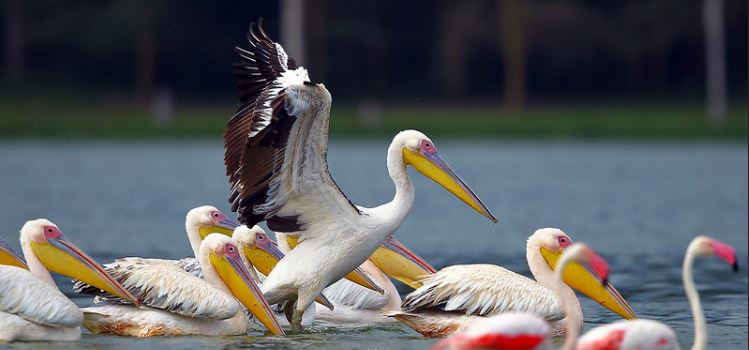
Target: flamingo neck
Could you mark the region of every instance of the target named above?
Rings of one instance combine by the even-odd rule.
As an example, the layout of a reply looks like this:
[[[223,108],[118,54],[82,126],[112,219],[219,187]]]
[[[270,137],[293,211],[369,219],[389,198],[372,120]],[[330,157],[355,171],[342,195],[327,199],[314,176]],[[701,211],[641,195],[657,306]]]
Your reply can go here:
[[[22,251],[28,267],[31,274],[46,283],[56,288],[57,287],[51,275],[44,265],[41,262],[33,251],[30,246],[30,242],[23,240],[21,242]]]
[[[694,320],[694,343],[691,349],[694,350],[702,350],[706,348],[706,330],[705,321],[699,295],[694,283],[693,276],[693,264],[695,256],[697,255],[694,249],[690,245],[690,249],[688,250],[683,262],[682,274],[683,282],[686,293],[693,316]]]
[[[567,329],[562,350],[573,350],[575,347],[579,333],[579,329],[574,329],[571,317],[573,317],[576,313],[575,308],[580,308],[579,301],[575,307],[567,298],[566,299],[564,294],[568,289],[571,293],[571,288],[564,283],[562,278],[563,272],[566,267],[572,260],[571,255],[565,254],[560,259],[557,264],[556,269],[553,274],[553,287],[560,301],[562,307],[566,315],[567,320],[566,325]]]
[[[556,296],[559,300],[565,314],[564,323],[568,330],[573,329],[577,336],[583,330],[583,316],[581,304],[574,291],[564,283],[557,287],[557,278],[554,270],[552,270],[540,252],[540,245],[529,241],[526,254],[527,261],[532,274],[538,283],[554,291]]]

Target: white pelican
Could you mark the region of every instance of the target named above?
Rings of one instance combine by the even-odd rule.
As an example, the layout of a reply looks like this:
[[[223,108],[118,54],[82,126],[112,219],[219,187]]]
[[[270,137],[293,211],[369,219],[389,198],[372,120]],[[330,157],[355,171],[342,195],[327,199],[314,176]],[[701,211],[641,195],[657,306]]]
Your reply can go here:
[[[552,330],[547,321],[532,313],[524,312],[509,312],[479,320],[460,333],[455,334],[436,344],[432,349],[436,350],[443,349],[464,350],[479,349],[551,349],[550,338]],[[552,288],[561,301],[564,312],[568,314],[576,312],[575,307],[563,296],[566,286],[562,280],[562,275],[568,268],[569,264],[575,262],[587,265],[593,271],[598,283],[605,285],[608,277],[608,263],[587,246],[583,244],[576,244],[565,250],[555,267]],[[564,349],[569,350],[573,349],[577,335],[573,325],[569,324],[570,329],[566,334]]]
[[[419,286],[418,278],[436,272],[433,267],[407,248],[391,235],[358,269],[383,289],[383,293],[377,293],[345,279],[341,279],[325,289],[323,293],[334,305],[327,310],[317,310],[316,318],[329,326],[345,324],[350,326],[375,323],[388,322],[393,319],[383,317],[383,313],[388,312],[400,311],[401,299],[397,290],[387,275],[413,286]],[[245,232],[234,231],[243,235],[236,238],[245,251],[245,255],[262,274],[267,275],[285,255],[258,225]],[[290,251],[294,240],[282,234],[277,234],[282,250]],[[305,311],[304,318],[309,317]]]
[[[137,300],[122,287],[115,279],[110,276],[91,258],[69,242],[55,224],[45,219],[26,221],[20,232],[20,240],[26,263],[21,258],[2,247],[0,255],[6,254],[0,267],[0,341],[74,341],[80,339],[80,326],[83,320],[83,315],[80,309],[62,294],[53,281],[50,271],[81,280],[137,304]],[[28,270],[22,268],[28,264]]]
[[[343,193],[330,176],[327,165],[328,126],[331,97],[323,85],[310,82],[307,72],[261,29],[259,35],[250,30],[248,37],[251,46],[248,50],[237,48],[241,61],[235,65],[235,74],[239,80],[240,98],[243,104],[228,123],[224,137],[226,170],[232,187],[229,199],[241,222],[249,226],[265,220],[271,230],[298,237],[299,244],[282,259],[264,282],[262,289],[268,301],[273,304],[285,301],[292,308],[290,320],[295,331],[301,330],[302,313],[323,289],[346,275],[366,260],[401,224],[410,211],[414,198],[414,189],[406,169],[407,164],[444,187],[480,213],[496,222],[494,217],[479,199],[447,165],[430,139],[420,132],[412,130],[404,131],[396,135],[387,152],[387,169],[395,185],[395,195],[392,201],[374,208],[355,206]]]
[[[657,321],[644,320],[621,321],[594,328],[581,337],[576,348],[582,350],[607,349],[616,350],[651,349],[680,349],[675,333],[670,327]],[[731,265],[734,271],[739,271],[734,249],[729,245],[706,236],[698,236],[692,240],[687,249],[683,264],[682,279],[694,319],[695,328],[693,349],[698,350],[706,349],[707,343],[707,335],[704,316],[699,297],[693,278],[693,265],[695,257],[714,255],[719,257]]]
[[[484,317],[507,312],[529,312],[554,322],[554,335],[564,334],[567,323],[578,333],[582,331],[583,325],[582,309],[574,291],[565,284],[559,297],[553,292],[554,272],[551,267],[566,248],[573,244],[571,238],[561,230],[552,228],[538,229],[527,241],[526,255],[530,269],[536,281],[495,265],[461,265],[449,266],[423,280],[424,286],[406,296],[403,305],[403,311],[389,314],[425,336],[443,336],[464,329]],[[572,265],[564,275],[564,281],[608,309],[627,319],[636,318],[636,314],[612,285],[604,287],[596,282],[595,274],[579,265]],[[565,316],[561,304],[562,300],[572,305],[572,311]]]
[[[235,297],[273,334],[283,335],[284,332],[251,276],[253,272],[248,271],[237,243],[230,237],[217,233],[206,236],[200,246],[198,258],[203,275],[201,279],[171,264],[131,264],[127,270],[118,270],[115,275],[127,289],[142,300],[144,306],[138,307],[119,304],[84,308],[84,326],[92,332],[97,333],[140,337],[190,335],[244,335],[250,328],[250,321],[238,304]]]
[[[238,225],[214,206],[204,205],[191,209],[185,216],[185,231],[193,253],[193,257],[188,257],[176,260],[153,258],[127,257],[118,259],[112,263],[104,264],[105,269],[113,274],[120,274],[125,270],[130,269],[132,265],[153,265],[166,264],[176,266],[197,277],[203,277],[197,259],[202,239],[210,233],[219,233],[231,236],[234,229]],[[75,281],[74,288],[75,293],[93,295],[96,302],[109,301],[123,302],[116,297],[97,288],[92,287],[80,281]]]

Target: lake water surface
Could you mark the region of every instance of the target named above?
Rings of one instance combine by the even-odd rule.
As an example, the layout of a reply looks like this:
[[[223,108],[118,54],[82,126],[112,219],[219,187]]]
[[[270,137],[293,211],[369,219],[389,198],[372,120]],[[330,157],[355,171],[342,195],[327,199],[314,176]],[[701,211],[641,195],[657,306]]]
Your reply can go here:
[[[695,270],[708,324],[710,349],[743,349],[747,348],[747,143],[503,141],[434,140],[445,158],[501,221],[496,225],[476,213],[435,184],[412,171],[417,193],[413,211],[396,236],[437,268],[462,263],[495,263],[528,275],[524,256],[525,240],[536,228],[553,226],[565,230],[574,240],[587,242],[611,262],[612,281],[641,317],[661,320],[674,327],[682,343],[688,347],[692,339],[692,321],[681,285],[681,258],[690,239],[697,234],[707,234],[736,246],[742,270],[737,275],[716,258],[699,259]],[[2,141],[0,151],[0,237],[18,248],[17,232],[25,220],[45,216],[58,224],[70,239],[102,262],[128,255],[175,258],[191,254],[184,232],[184,214],[192,207],[208,203],[228,211],[226,200],[228,189],[222,161],[223,154],[220,141],[140,142],[80,142]],[[314,328],[304,334],[286,337],[199,337],[136,339],[85,335],[79,344],[13,344],[0,347],[54,349],[186,349],[191,348],[258,349],[427,349],[433,342],[398,324],[353,329]],[[391,199],[394,190],[385,170],[385,152],[389,139],[362,141],[335,140],[330,145],[330,168],[337,182],[355,203],[371,207]],[[616,316],[582,296],[587,328],[617,320]],[[70,293],[69,283],[59,278],[63,291]],[[87,299],[74,298],[81,305],[91,304]]]

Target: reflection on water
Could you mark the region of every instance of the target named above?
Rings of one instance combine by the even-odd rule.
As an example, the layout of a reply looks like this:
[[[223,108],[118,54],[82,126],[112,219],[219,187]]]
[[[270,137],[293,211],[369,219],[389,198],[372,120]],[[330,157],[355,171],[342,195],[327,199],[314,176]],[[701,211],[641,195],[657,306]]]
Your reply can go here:
[[[414,210],[398,232],[399,239],[436,266],[479,262],[501,264],[521,273],[529,273],[524,260],[524,241],[534,229],[552,225],[563,229],[577,241],[586,241],[612,262],[612,282],[642,317],[654,318],[672,325],[684,344],[691,344],[692,321],[681,285],[681,257],[691,236],[706,233],[737,247],[742,268],[747,267],[747,144],[695,143],[543,142],[435,141],[444,157],[501,221],[495,226],[433,183],[412,171],[417,192]],[[17,248],[17,233],[24,220],[44,216],[58,223],[69,238],[102,261],[126,255],[169,257],[187,256],[191,251],[184,237],[184,215],[189,208],[208,203],[227,211],[227,185],[223,170],[221,145],[213,142],[189,141],[175,143],[77,142],[73,143],[16,141],[0,143],[2,196],[0,200],[0,236]],[[432,343],[397,324],[360,329],[320,329],[290,338],[259,337],[131,339],[86,335],[81,344],[33,344],[35,348],[179,349],[184,348],[394,348],[406,349],[427,348]],[[696,279],[701,292],[713,348],[747,348],[747,270],[735,275],[716,258],[697,260]],[[330,165],[334,178],[354,202],[370,206],[390,200],[394,191],[384,166],[387,139],[363,142],[337,141],[330,146]],[[587,327],[617,320],[613,315],[583,297]],[[29,345],[15,344],[10,348],[25,348]],[[89,300],[75,299],[80,304],[87,305]],[[59,280],[69,293],[67,281]]]

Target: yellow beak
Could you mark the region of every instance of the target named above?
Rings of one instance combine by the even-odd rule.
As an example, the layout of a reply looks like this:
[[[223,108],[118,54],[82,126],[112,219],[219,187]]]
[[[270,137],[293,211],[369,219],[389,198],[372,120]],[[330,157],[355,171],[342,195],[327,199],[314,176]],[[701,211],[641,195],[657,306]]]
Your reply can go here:
[[[345,276],[346,279],[361,286],[379,293],[384,295],[384,290],[380,287],[363,271],[358,267],[357,268]],[[287,241],[289,245],[292,249],[298,245],[298,241],[297,237],[291,236],[287,236]]]
[[[490,212],[478,197],[460,178],[435,151],[431,153],[413,152],[404,147],[403,152],[404,162],[412,166],[422,174],[439,184],[482,215],[496,223],[497,220]]]
[[[220,256],[212,252],[209,256],[211,264],[234,296],[272,333],[276,335],[286,335],[281,327],[270,306],[264,298],[262,293],[257,285],[253,280],[240,259],[236,259],[228,256]]]
[[[210,225],[204,226],[199,227],[198,231],[201,239],[205,239],[206,236],[212,233],[219,233],[231,237],[233,233],[234,227],[230,228],[222,225]]]
[[[386,239],[385,243],[381,246],[370,256],[370,260],[387,275],[415,289],[422,286],[420,279],[437,271],[420,257],[408,249],[400,242],[391,235]]]
[[[30,246],[32,250],[41,263],[50,271],[75,279],[108,292],[132,303],[139,305],[140,301],[124,288],[115,278],[110,275],[97,263],[90,257],[67,240],[63,235],[58,238],[48,238],[46,242],[42,243],[31,241]]]
[[[279,250],[275,244],[275,242],[269,241],[269,243],[263,246],[242,246],[243,252],[248,261],[261,273],[267,277],[276,265],[285,255]],[[335,308],[331,301],[322,294],[314,300],[332,311]]]
[[[11,248],[7,244],[0,240],[0,265],[7,265],[19,267],[28,270],[28,267],[23,258],[19,255]]]
[[[634,311],[628,303],[609,282],[604,286],[601,284],[600,279],[595,276],[593,272],[577,262],[572,262],[568,264],[563,273],[563,281],[572,288],[582,293],[611,311],[624,318],[629,320],[638,318]],[[556,265],[557,261],[561,256],[563,252],[552,252],[546,248],[541,248],[541,253],[549,266],[553,269]]]

